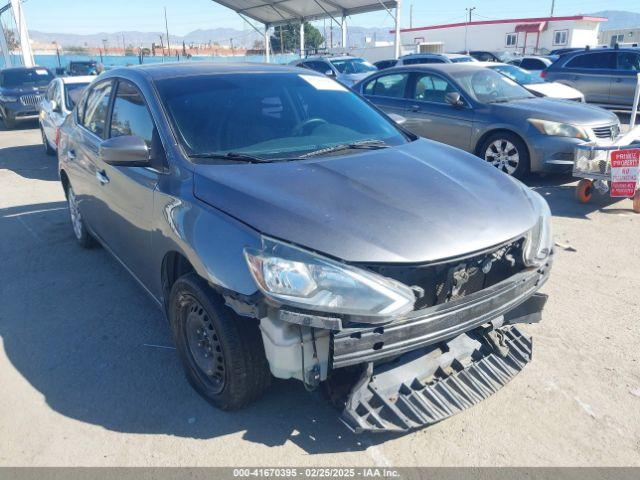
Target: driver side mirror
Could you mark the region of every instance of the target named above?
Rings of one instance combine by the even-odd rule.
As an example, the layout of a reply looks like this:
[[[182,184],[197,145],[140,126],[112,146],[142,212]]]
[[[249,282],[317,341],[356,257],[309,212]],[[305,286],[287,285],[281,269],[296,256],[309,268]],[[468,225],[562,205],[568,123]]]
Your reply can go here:
[[[149,166],[151,158],[150,151],[145,141],[141,138],[137,136],[120,136],[105,140],[100,144],[99,151],[100,159],[106,163],[113,166],[127,166],[132,167],[136,166],[143,167]]]
[[[62,111],[61,105],[57,102],[55,100],[51,100],[50,103],[50,107],[52,112],[61,113]]]
[[[335,72],[332,70],[330,69],[325,72],[325,74],[326,76],[331,77],[335,77]]]
[[[460,107],[465,105],[464,101],[462,100],[461,95],[457,92],[450,92],[445,95],[445,102],[455,107]]]

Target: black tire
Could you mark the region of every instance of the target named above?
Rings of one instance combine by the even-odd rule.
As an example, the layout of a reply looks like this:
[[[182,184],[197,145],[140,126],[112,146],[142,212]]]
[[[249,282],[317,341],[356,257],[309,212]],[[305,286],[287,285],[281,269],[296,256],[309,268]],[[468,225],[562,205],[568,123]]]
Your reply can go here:
[[[256,320],[239,317],[227,307],[204,280],[195,273],[188,273],[177,280],[171,288],[168,315],[172,327],[175,344],[187,378],[192,387],[210,403],[222,410],[235,410],[243,407],[260,397],[270,384],[271,377],[259,329]],[[193,330],[200,321],[205,328]],[[211,352],[211,361],[205,356],[202,352]],[[207,367],[207,372],[202,368],[203,362]],[[204,362],[210,362],[211,368]],[[200,340],[196,343],[194,337]]]
[[[45,153],[49,156],[53,156],[56,154],[56,150],[53,149],[50,145],[46,137],[44,130],[42,126],[40,126],[41,133],[43,144],[45,149]]]
[[[486,138],[478,150],[478,156],[492,164],[500,170],[519,179],[525,178],[530,172],[530,157],[528,149],[523,140],[516,134],[509,132],[495,132]],[[510,145],[514,147],[518,157],[516,166],[512,161],[513,155],[505,157],[503,162],[499,157],[501,148],[495,148],[496,144],[504,145],[501,150],[509,150],[509,155],[513,150],[505,146]],[[495,155],[495,160],[492,161],[488,151],[492,148],[491,153]]]
[[[16,122],[15,120],[10,118],[4,117],[3,120],[3,122],[6,128],[9,129],[14,129],[16,126]]]
[[[97,244],[96,240],[89,232],[79,211],[78,205],[72,187],[69,185],[66,191],[67,200],[68,204],[72,229],[77,242],[82,247],[86,249],[94,248]]]

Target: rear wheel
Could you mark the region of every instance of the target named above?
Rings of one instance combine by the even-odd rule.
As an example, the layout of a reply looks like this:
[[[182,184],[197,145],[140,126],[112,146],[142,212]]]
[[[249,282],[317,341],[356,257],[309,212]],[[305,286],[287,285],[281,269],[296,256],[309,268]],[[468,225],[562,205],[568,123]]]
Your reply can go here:
[[[515,134],[508,132],[496,132],[488,137],[483,143],[479,150],[480,156],[495,167],[507,174],[519,178],[523,178],[529,173],[530,165],[530,159],[528,150],[526,144]]]
[[[171,290],[169,304],[169,317],[173,331],[174,340],[188,380],[195,390],[213,405],[223,410],[232,410],[240,408],[259,398],[269,385],[271,377],[263,346],[260,332],[255,321],[236,316],[212,291],[207,282],[193,272],[178,278]]]
[[[4,117],[3,120],[4,124],[7,129],[12,129],[16,127],[16,122],[15,120],[10,118]]]
[[[586,179],[581,179],[576,188],[576,199],[581,203],[588,203],[591,199],[593,194],[594,188],[594,181]]]
[[[96,242],[95,240],[88,231],[86,227],[79,208],[76,196],[70,185],[67,190],[67,199],[71,223],[75,237],[80,246],[87,249],[95,246]]]

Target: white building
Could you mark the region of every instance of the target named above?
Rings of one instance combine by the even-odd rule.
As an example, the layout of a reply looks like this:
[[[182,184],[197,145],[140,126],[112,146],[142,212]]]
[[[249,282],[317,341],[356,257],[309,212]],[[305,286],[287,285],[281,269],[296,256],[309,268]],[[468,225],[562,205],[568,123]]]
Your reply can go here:
[[[505,51],[521,54],[546,53],[557,48],[594,46],[598,44],[598,35],[601,22],[606,22],[606,18],[579,15],[575,16],[530,18],[477,21],[428,26],[401,30],[402,45],[416,45],[427,43],[442,42],[445,52],[456,52],[468,50]]]
[[[609,30],[601,30],[599,37],[599,43],[602,45],[608,45],[613,47],[617,44],[620,46],[636,46],[640,45],[640,26],[635,28],[629,28]]]

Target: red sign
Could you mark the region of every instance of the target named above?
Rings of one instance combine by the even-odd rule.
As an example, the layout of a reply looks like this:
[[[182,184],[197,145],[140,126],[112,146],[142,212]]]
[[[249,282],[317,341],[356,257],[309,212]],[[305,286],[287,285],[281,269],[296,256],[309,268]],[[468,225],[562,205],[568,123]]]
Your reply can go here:
[[[619,150],[611,152],[611,182],[610,193],[611,197],[633,197],[636,191],[640,164],[640,149],[630,149],[626,150]]]

